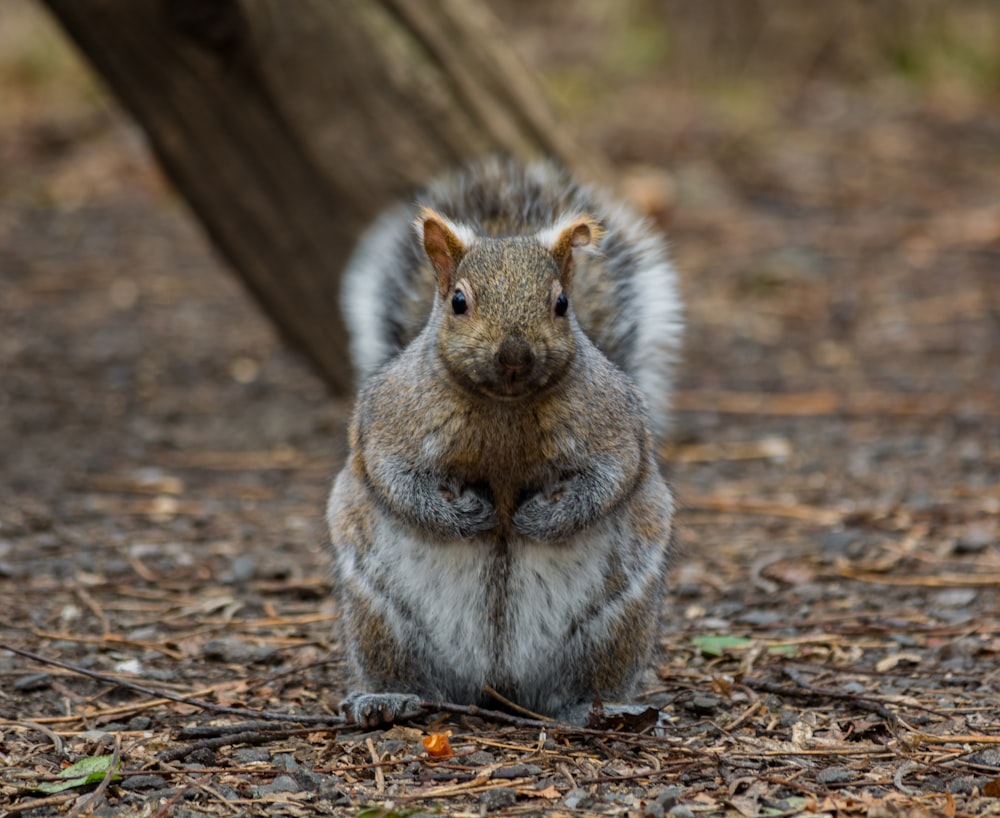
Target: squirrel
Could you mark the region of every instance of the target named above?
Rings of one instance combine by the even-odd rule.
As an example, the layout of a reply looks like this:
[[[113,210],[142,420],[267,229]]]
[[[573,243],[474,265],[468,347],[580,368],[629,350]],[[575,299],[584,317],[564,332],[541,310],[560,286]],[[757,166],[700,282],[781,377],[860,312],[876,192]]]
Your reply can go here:
[[[631,696],[658,640],[659,613],[672,541],[673,498],[658,469],[654,440],[667,426],[670,368],[678,346],[681,318],[675,278],[662,238],[628,208],[575,182],[548,162],[526,165],[490,158],[434,182],[412,204],[392,208],[363,236],[345,273],[344,306],[361,386],[349,427],[349,458],[334,483],[327,508],[344,644],[356,687],[340,704],[350,720],[371,726],[416,713],[421,699],[487,705],[490,691],[531,711],[575,722],[584,719],[592,700],[621,701]]]

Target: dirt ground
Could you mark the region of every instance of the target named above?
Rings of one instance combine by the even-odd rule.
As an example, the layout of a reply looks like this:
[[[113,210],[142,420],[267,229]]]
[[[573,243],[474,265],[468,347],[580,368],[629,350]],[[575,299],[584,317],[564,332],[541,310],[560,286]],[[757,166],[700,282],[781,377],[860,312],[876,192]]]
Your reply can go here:
[[[322,524],[325,493],[344,455],[343,426],[347,410],[278,339],[161,177],[133,126],[73,66],[63,45],[32,6],[8,3],[0,60],[0,531],[0,811],[9,815],[273,815],[441,814],[818,815],[1000,815],[1000,119],[996,96],[892,80],[858,84],[821,76],[702,96],[649,67],[584,111],[564,103],[566,120],[590,150],[609,159],[630,195],[664,224],[681,274],[689,327],[678,383],[676,426],[668,452],[682,545],[667,598],[662,660],[649,676],[648,700],[672,719],[664,736],[540,727],[469,716],[366,733],[318,723],[269,721],[218,710],[227,707],[320,717],[334,712],[343,689]],[[583,29],[548,52],[528,19],[519,42],[570,100],[569,68],[587,59],[595,32]],[[75,761],[102,756],[120,760],[120,774],[57,792],[40,789]],[[421,738],[450,730],[451,758],[429,758]],[[16,27],[34,43],[12,46]]]

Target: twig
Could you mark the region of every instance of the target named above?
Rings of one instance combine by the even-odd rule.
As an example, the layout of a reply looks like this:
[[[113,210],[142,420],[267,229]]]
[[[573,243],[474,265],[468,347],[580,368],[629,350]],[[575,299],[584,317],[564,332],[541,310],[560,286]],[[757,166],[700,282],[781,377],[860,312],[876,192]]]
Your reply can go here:
[[[521,706],[505,697],[488,684],[483,684],[483,691],[488,695],[503,705],[526,717],[540,721],[547,722],[555,721],[549,717],[539,714]]]
[[[967,394],[958,399],[951,395],[908,395],[901,393],[859,393],[848,396],[828,391],[780,394],[720,391],[679,391],[673,396],[677,411],[708,411],[732,414],[748,414],[790,416],[849,416],[924,417],[946,416],[957,414],[994,418],[1000,412],[994,395],[984,392]]]
[[[369,736],[366,740],[366,746],[368,750],[374,766],[375,785],[376,793],[381,796],[385,791],[385,776],[384,771],[379,764],[379,758],[372,738]]]
[[[162,802],[156,812],[149,818],[163,818],[173,814],[173,806],[192,789],[200,786],[210,781],[211,775],[205,775],[194,782],[189,786],[179,789],[176,793],[166,800]]]
[[[789,504],[761,499],[744,499],[720,496],[705,496],[685,495],[684,500],[684,511],[710,511],[722,513],[768,516],[801,520],[822,525],[833,525],[843,520],[844,512],[799,504]]]
[[[903,783],[903,778],[909,773],[915,770],[924,768],[922,765],[912,761],[905,761],[893,774],[893,782],[897,789],[907,796],[914,797],[918,797],[924,794],[922,790],[909,787]]]
[[[221,714],[251,717],[272,721],[282,721],[303,724],[344,724],[345,720],[339,716],[319,716],[299,715],[246,708],[227,707],[198,699],[172,694],[165,691],[132,682],[110,675],[97,672],[65,662],[42,656],[1,642],[0,648],[40,663],[64,669],[100,681],[116,685],[140,693]]]
[[[923,576],[919,575],[895,575],[861,571],[848,567],[843,567],[837,572],[842,577],[870,583],[896,586],[938,588],[987,587],[1000,587],[1000,573],[965,574],[940,574]]]
[[[162,751],[157,754],[157,759],[162,762],[178,761],[200,750],[214,751],[222,747],[238,744],[247,744],[254,745],[267,743],[274,740],[286,738],[300,731],[279,728],[271,730],[247,730],[226,735],[203,739],[180,747]]]
[[[272,721],[260,720],[262,721],[241,722],[234,724],[223,724],[192,726],[182,728],[175,736],[180,740],[213,738],[254,731],[274,731],[287,728],[280,728]]]
[[[799,688],[794,688],[765,680],[746,676],[742,682],[752,689],[778,695],[801,697],[818,697],[849,702],[860,710],[875,713],[887,721],[891,730],[896,731],[899,723],[898,717],[877,699],[840,690],[819,687],[810,683],[794,670],[783,668],[784,672]]]
[[[461,705],[447,702],[424,700],[417,703],[421,709],[431,712],[445,711],[454,714],[474,716],[490,721],[505,723],[515,726],[543,731],[550,734],[589,736],[605,738],[611,736],[621,741],[636,740],[643,741],[651,738],[660,741],[669,740],[671,737],[622,730],[598,729],[552,720],[545,721],[538,719],[527,718],[500,711],[491,710],[474,705]],[[685,748],[678,745],[676,750],[683,752]]]
[[[79,792],[68,792],[23,802],[19,804],[5,805],[5,817],[18,813],[25,812],[45,807],[56,806],[75,800],[79,797]]]
[[[544,730],[555,728],[571,730],[584,729],[556,722],[522,717],[500,711],[491,710],[474,705],[463,705],[437,701],[423,700],[418,705],[421,709],[433,712],[444,711],[456,714],[474,716],[489,720],[511,724],[515,726]]]
[[[52,741],[56,751],[60,756],[64,754],[64,747],[62,739],[59,735],[47,727],[43,725],[28,721],[24,721],[0,719],[0,726],[19,727],[32,730],[36,730],[46,735]]]
[[[729,732],[734,730],[743,724],[759,710],[764,706],[761,700],[757,699],[737,718],[731,723],[725,726],[725,730]]]
[[[32,631],[38,638],[75,642],[83,644],[112,645],[124,648],[134,648],[152,650],[174,659],[179,660],[185,658],[183,653],[158,643],[133,640],[114,634],[105,632],[102,636],[96,637],[36,629]]]

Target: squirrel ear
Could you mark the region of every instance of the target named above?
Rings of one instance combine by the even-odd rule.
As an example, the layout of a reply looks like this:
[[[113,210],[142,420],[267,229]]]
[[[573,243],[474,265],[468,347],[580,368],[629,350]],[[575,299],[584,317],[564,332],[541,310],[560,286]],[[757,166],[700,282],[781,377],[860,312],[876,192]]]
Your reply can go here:
[[[422,207],[415,223],[418,234],[421,238],[424,249],[436,273],[438,286],[441,295],[446,296],[454,288],[455,274],[458,266],[466,251],[466,246],[456,234],[463,230],[429,208]]]
[[[573,248],[593,247],[601,238],[603,231],[599,223],[590,216],[579,216],[567,221],[562,221],[539,234],[539,238],[551,251],[559,264],[560,272],[560,283],[567,289],[572,276]]]

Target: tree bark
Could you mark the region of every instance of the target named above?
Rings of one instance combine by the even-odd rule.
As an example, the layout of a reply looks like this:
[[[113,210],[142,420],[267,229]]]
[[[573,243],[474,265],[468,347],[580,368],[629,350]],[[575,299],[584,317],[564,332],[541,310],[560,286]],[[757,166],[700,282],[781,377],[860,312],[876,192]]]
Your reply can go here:
[[[496,151],[523,158],[546,154],[573,165],[572,148],[552,121],[537,85],[505,48],[497,23],[473,0],[97,0],[43,0],[142,127],[164,170],[203,224],[211,238],[285,336],[305,353],[336,393],[346,394],[352,382],[338,300],[340,272],[361,229],[390,201],[407,194],[433,174],[475,155]]]

